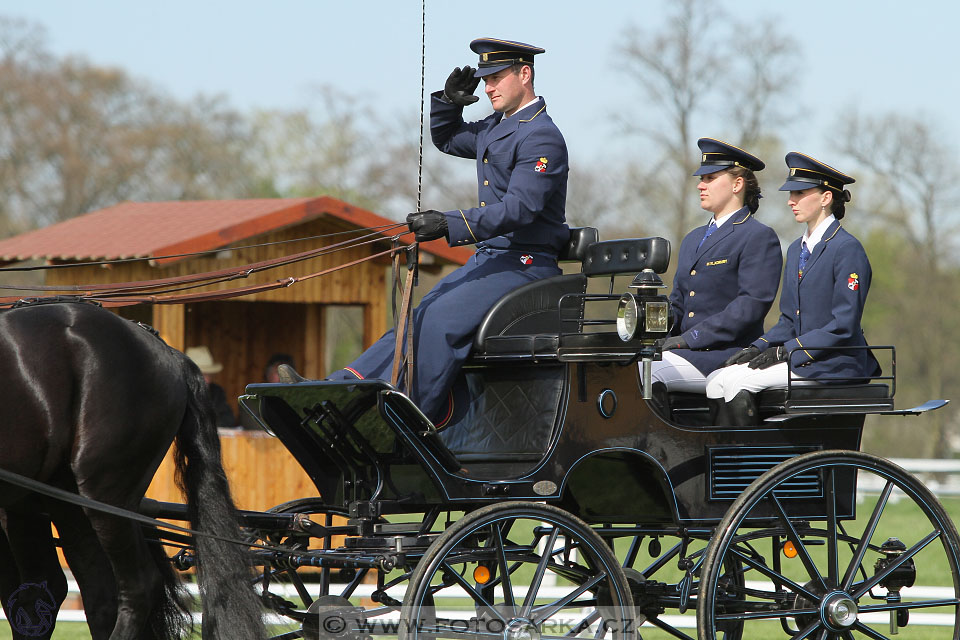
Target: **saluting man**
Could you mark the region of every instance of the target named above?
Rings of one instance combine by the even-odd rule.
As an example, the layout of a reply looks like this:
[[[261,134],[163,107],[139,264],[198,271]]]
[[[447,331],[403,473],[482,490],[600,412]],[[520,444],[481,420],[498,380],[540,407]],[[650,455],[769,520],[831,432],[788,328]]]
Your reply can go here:
[[[418,242],[446,238],[451,246],[475,244],[478,251],[469,262],[440,281],[424,298],[413,314],[416,347],[412,399],[436,424],[444,424],[453,411],[450,389],[470,351],[480,321],[497,300],[508,292],[531,281],[560,274],[556,255],[570,237],[564,214],[569,160],[564,139],[546,111],[546,102],[534,92],[534,57],[545,50],[525,43],[483,37],[472,42],[470,48],[480,56],[477,69],[456,67],[450,74],[443,90],[431,95],[431,133],[434,144],[446,154],[476,160],[478,179],[478,207],[440,211],[433,210],[411,213],[406,219]],[[395,345],[394,330],[390,330],[374,345],[331,379],[389,378]],[[480,121],[466,122],[462,114],[464,107],[479,101],[473,94],[482,79],[494,113]]]
[[[682,241],[678,254],[678,264],[670,299],[674,323],[671,336],[663,344],[663,360],[653,364],[653,380],[664,384],[670,390],[703,393],[706,387],[706,376],[722,366],[727,358],[763,334],[763,321],[776,296],[782,264],[781,249],[777,233],[755,218],[761,195],[756,173],[764,168],[763,161],[742,149],[714,138],[702,138],[697,142],[701,152],[701,165],[693,175],[699,177],[698,190],[702,209],[712,214],[707,224],[691,231]]]

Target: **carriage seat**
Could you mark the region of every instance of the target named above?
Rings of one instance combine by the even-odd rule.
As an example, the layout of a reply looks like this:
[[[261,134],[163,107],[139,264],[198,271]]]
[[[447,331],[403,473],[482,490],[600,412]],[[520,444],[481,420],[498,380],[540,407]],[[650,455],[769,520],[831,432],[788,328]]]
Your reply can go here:
[[[781,413],[795,413],[821,411],[853,413],[893,410],[894,403],[889,385],[880,383],[854,385],[793,386],[788,399],[787,389],[765,389],[758,394],[758,405],[761,415]]]
[[[584,293],[586,289],[586,278],[582,273],[557,276],[529,283],[511,292],[502,298],[490,309],[481,323],[475,336],[473,350],[475,354],[514,353],[518,352],[535,353],[556,353],[559,330],[558,304],[561,297],[568,294]],[[558,255],[558,262],[583,262],[588,248],[599,241],[599,231],[591,226],[570,229],[570,238]]]
[[[475,356],[506,354],[524,354],[536,356],[556,355],[562,330],[559,308],[560,299],[567,294],[582,294],[586,292],[588,277],[635,274],[648,267],[661,274],[666,269],[669,261],[670,243],[662,238],[652,238],[598,241],[596,228],[571,229],[571,240],[558,259],[581,261],[582,273],[562,275],[529,283],[512,291],[499,300],[484,317],[475,336],[473,350]]]
[[[758,409],[762,418],[787,413],[827,412],[834,413],[868,413],[893,410],[894,402],[889,385],[881,383],[855,385],[793,386],[788,399],[787,388],[761,390],[757,397]],[[703,394],[684,392],[668,392],[670,418],[674,421],[684,424],[705,426],[710,424],[708,402]]]

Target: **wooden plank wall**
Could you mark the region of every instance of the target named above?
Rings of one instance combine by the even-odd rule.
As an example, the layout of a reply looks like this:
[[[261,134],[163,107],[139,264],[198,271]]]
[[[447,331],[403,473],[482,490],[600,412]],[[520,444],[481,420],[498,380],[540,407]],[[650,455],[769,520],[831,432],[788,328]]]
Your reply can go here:
[[[123,308],[122,315],[152,323],[171,346],[180,349],[205,343],[225,368],[213,379],[223,386],[231,402],[242,392],[247,383],[261,381],[263,365],[272,353],[285,352],[293,355],[303,374],[315,379],[323,376],[324,306],[334,304],[361,305],[364,309],[364,347],[371,345],[387,328],[388,298],[386,260],[365,263],[290,286],[230,301]],[[329,234],[354,228],[342,221],[327,217],[239,242],[235,246],[272,242],[284,244],[208,254],[156,267],[144,262],[48,271],[47,285],[130,282],[213,271],[289,255],[338,242],[348,236],[289,242],[285,241]],[[292,499],[317,495],[314,485],[279,441],[259,431],[222,432],[223,458],[240,508],[263,510]],[[217,290],[310,274],[384,250],[389,246],[385,241],[258,273],[243,279],[196,289],[190,291]],[[174,485],[172,461],[168,453],[147,495],[159,500],[180,501],[179,491]],[[419,294],[430,288],[421,284]]]
[[[224,465],[237,508],[262,511],[291,500],[319,495],[316,488],[296,461],[279,440],[263,432],[256,432],[233,430],[221,430],[222,453]],[[164,459],[147,492],[147,496],[157,500],[172,502],[184,501],[174,481],[174,468],[171,450]]]

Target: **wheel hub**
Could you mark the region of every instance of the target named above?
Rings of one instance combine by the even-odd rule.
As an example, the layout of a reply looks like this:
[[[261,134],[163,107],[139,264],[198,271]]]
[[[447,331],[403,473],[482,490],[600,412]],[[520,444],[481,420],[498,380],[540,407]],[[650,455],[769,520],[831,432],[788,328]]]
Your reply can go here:
[[[540,640],[541,635],[539,629],[531,620],[524,618],[514,618],[509,620],[504,630],[504,640]]]
[[[855,601],[848,594],[841,592],[834,592],[826,596],[823,600],[821,606],[821,615],[827,626],[836,631],[848,629],[852,627],[857,622],[858,614],[858,609]]]

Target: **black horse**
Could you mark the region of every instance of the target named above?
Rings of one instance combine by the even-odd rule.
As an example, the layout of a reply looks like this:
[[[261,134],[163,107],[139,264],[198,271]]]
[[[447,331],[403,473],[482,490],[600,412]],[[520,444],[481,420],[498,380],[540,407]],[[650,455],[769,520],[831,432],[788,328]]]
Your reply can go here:
[[[89,303],[34,304],[0,312],[0,468],[115,506],[135,511],[155,472],[175,437],[177,480],[187,497],[194,529],[238,538],[235,511],[220,458],[220,445],[202,373],[188,358],[142,327]],[[0,520],[6,537],[0,535],[0,597],[15,638],[50,638],[58,609],[67,594],[67,584],[57,558],[50,523],[56,524],[63,552],[80,588],[92,637],[112,640],[179,637],[189,625],[188,598],[161,546],[146,539],[141,524],[40,496],[0,483]],[[203,609],[203,637],[233,640],[264,637],[260,603],[252,590],[243,548],[200,536],[196,540]]]

